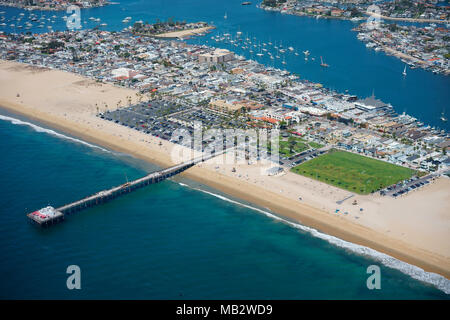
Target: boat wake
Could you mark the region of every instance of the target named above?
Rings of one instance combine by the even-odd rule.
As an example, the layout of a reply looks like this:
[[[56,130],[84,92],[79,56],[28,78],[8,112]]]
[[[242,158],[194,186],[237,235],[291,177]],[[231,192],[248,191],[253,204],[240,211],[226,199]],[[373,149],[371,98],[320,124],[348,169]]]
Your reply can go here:
[[[283,222],[297,229],[307,232],[313,236],[326,241],[331,244],[362,256],[369,257],[385,266],[399,271],[415,279],[434,286],[445,293],[450,295],[450,280],[438,274],[430,272],[427,272],[420,268],[397,259],[393,257],[370,248],[349,242],[320,232],[313,228],[289,221],[269,212],[228,198],[218,194],[190,186],[179,182],[179,185],[193,189],[210,195],[220,199],[261,213],[275,220]]]
[[[30,127],[37,132],[50,134],[59,138],[67,140],[81,144],[96,149],[109,153],[111,153],[112,152],[99,146],[94,145],[78,139],[68,136],[59,133],[53,130],[49,129],[43,128],[32,123],[24,121],[14,118],[6,116],[0,115],[0,120],[8,121],[16,125],[21,125]]]

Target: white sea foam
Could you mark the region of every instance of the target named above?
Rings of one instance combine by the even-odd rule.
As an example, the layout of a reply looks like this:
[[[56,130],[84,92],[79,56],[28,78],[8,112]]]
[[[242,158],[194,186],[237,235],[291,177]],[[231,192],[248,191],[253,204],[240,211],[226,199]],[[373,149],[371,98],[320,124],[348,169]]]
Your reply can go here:
[[[55,132],[54,130],[43,128],[32,123],[24,121],[14,118],[6,116],[0,115],[0,120],[8,121],[16,125],[21,125],[30,127],[37,132],[50,134],[59,138],[64,139],[81,144],[88,146],[92,148],[101,150],[109,153],[110,151],[99,146],[94,145],[78,139]]]
[[[359,255],[369,257],[376,261],[381,263],[387,267],[398,270],[407,275],[415,279],[432,285],[447,294],[450,294],[450,280],[438,274],[430,272],[427,272],[420,268],[397,259],[393,257],[370,248],[349,242],[320,232],[315,229],[296,223],[289,221],[271,213],[263,210],[228,198],[221,195],[197,188],[192,187],[182,183],[178,183],[181,185],[210,195],[225,201],[253,210],[261,213],[271,218],[285,223],[295,228],[309,233],[313,236],[326,241],[333,245],[350,251]]]

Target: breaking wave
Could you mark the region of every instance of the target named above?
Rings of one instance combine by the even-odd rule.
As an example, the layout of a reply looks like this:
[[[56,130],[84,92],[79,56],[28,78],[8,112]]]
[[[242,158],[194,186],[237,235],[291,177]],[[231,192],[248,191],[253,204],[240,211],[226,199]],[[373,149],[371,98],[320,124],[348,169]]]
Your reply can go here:
[[[68,136],[59,133],[53,130],[44,128],[36,125],[32,123],[24,121],[14,118],[2,115],[0,115],[0,120],[8,121],[16,125],[21,125],[30,127],[37,132],[50,134],[59,138],[67,140],[81,144],[96,149],[102,150],[102,151],[110,153],[110,151],[99,146],[91,144],[81,140]]]
[[[370,248],[349,242],[330,235],[322,233],[313,228],[289,221],[267,211],[239,202],[218,194],[197,188],[181,183],[178,184],[210,195],[220,199],[261,213],[275,220],[281,221],[297,229],[307,232],[313,236],[324,240],[333,245],[350,251],[356,254],[369,257],[387,267],[398,270],[414,279],[430,284],[447,294],[450,294],[450,280],[438,274],[430,272],[427,272],[420,268],[397,259],[393,257]]]

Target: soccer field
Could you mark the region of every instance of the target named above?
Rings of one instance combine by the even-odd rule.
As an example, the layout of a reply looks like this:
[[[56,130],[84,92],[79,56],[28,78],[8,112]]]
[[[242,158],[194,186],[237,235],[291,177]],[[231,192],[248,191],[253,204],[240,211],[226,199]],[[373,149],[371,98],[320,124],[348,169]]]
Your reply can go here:
[[[291,171],[356,193],[361,194],[368,194],[386,187],[408,178],[415,174],[415,170],[395,165],[382,161],[343,151],[330,151],[330,152],[292,168]]]

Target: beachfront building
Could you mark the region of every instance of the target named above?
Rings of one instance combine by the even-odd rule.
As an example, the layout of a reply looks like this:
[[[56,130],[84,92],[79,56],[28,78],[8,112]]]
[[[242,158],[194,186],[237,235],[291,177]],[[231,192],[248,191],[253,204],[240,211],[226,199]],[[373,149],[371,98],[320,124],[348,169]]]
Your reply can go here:
[[[224,49],[215,49],[214,51],[205,53],[199,54],[198,59],[199,63],[206,63],[215,64],[227,62],[233,60],[234,60],[234,54],[228,50]]]

